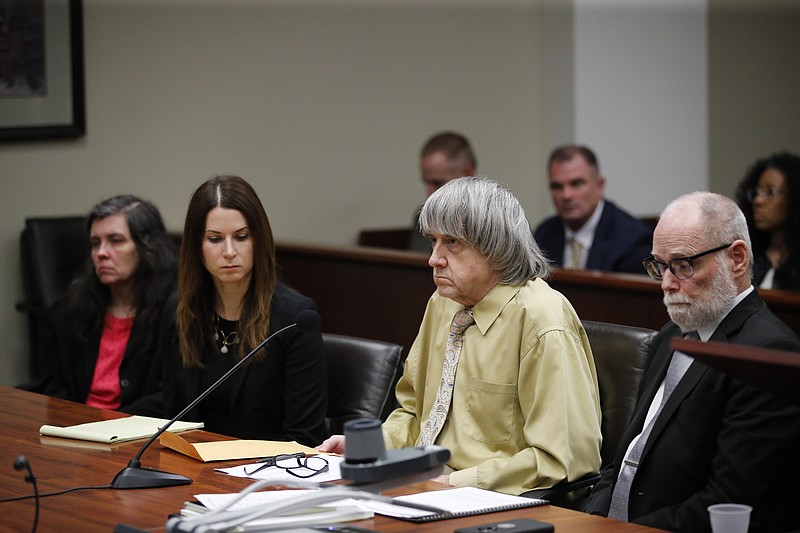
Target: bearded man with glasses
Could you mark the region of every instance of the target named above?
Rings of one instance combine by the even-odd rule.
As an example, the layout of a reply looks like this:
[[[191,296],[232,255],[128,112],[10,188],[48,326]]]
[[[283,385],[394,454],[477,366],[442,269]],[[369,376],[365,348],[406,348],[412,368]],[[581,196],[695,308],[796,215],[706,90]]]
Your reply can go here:
[[[796,453],[800,435],[800,408],[669,348],[671,337],[684,335],[709,341],[800,351],[800,338],[768,310],[752,285],[752,255],[746,220],[737,205],[725,196],[698,191],[673,201],[663,212],[654,233],[652,256],[642,261],[649,276],[660,282],[670,320],[652,344],[649,363],[642,378],[635,412],[624,435],[613,464],[603,470],[601,478],[584,505],[585,511],[672,531],[711,531],[707,507],[717,503],[734,502],[753,506],[749,532],[780,531],[798,527],[800,516],[795,507],[800,490],[800,454]]]

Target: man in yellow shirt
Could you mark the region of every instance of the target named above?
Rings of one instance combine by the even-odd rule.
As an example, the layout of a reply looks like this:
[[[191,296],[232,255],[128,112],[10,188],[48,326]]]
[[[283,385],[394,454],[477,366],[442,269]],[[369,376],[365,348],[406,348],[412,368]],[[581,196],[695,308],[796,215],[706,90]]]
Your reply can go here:
[[[400,405],[382,425],[387,449],[435,443],[452,451],[445,475],[437,479],[455,486],[472,486],[514,494],[552,486],[564,480],[572,481],[600,469],[600,413],[595,367],[586,334],[571,304],[543,280],[550,273],[547,262],[533,239],[523,210],[510,190],[486,178],[467,178],[450,181],[427,199],[420,215],[420,229],[433,243],[429,262],[438,291],[429,300],[417,339],[412,346],[396,394]],[[319,447],[323,450],[344,452],[344,438],[334,435]]]

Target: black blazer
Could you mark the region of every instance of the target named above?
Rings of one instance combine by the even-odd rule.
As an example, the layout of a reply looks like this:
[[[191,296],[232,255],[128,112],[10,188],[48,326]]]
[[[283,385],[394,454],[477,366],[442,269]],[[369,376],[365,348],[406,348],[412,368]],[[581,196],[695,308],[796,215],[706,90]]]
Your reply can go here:
[[[47,362],[41,392],[45,394],[78,402],[85,403],[88,396],[97,360],[102,332],[102,326],[92,333],[91,337],[85,340],[79,339],[67,324],[66,318],[67,309],[66,300],[62,299],[53,306],[52,313],[53,319],[47,337]],[[119,410],[127,413],[160,417],[164,414],[161,390],[161,377],[162,365],[157,356],[158,334],[152,335],[150,343],[145,343],[143,337],[143,326],[138,317],[134,322],[119,371],[121,394],[121,405]]]
[[[797,499],[800,494],[800,408],[695,360],[666,403],[649,436],[632,486],[629,507],[629,521],[668,530],[687,532],[711,531],[706,507],[714,503],[733,502],[753,505],[749,532],[776,532],[798,524]],[[634,415],[623,436],[614,463],[601,472],[601,480],[592,492],[584,509],[588,512],[607,515],[612,489],[629,443],[641,431],[647,411],[665,375],[671,356],[669,340],[681,333],[673,322],[669,322],[654,341],[652,359],[643,376]],[[768,348],[800,351],[800,338],[771,313],[754,290],[728,314],[709,340]]]
[[[294,441],[311,446],[321,443],[327,436],[324,423],[327,412],[327,363],[319,326],[315,331],[292,330],[277,336],[266,348],[267,357],[242,367],[230,377],[230,426],[224,432],[237,438]],[[162,336],[161,350],[166,365],[164,391],[167,418],[175,416],[203,391],[200,385],[203,368],[183,368],[175,326],[176,294],[168,302]],[[295,322],[299,312],[308,309],[317,310],[314,301],[279,283],[272,301],[269,334]],[[202,421],[202,403],[183,419]],[[207,427],[208,431],[218,431],[222,428]]]
[[[641,262],[652,253],[652,230],[642,222],[619,208],[612,202],[605,200],[604,208],[596,229],[593,242],[587,258],[586,268],[592,270],[623,272],[646,274]],[[541,223],[537,228],[534,235],[536,241],[546,256],[557,266],[562,266],[565,243],[565,234],[562,220],[557,216],[553,216]]]

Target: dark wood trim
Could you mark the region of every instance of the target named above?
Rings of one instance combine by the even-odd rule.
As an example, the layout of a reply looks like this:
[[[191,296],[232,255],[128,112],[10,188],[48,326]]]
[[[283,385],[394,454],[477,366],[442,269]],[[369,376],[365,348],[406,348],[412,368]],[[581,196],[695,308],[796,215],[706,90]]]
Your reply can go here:
[[[322,317],[324,331],[384,340],[403,345],[407,351],[416,336],[428,298],[435,291],[427,254],[382,248],[321,246],[312,244],[278,242],[277,247],[278,262],[281,268],[280,275],[288,284],[316,300]],[[660,284],[643,275],[555,269],[548,283],[566,296],[582,319],[636,326],[659,330],[669,319],[663,304]],[[800,333],[800,293],[782,291],[762,290],[761,295],[772,311],[795,331]]]
[[[800,404],[800,353],[715,342],[704,342],[676,337],[671,340],[670,347],[693,357],[706,364],[728,373],[732,376],[762,388],[796,403]]]
[[[404,250],[408,249],[411,239],[411,235],[412,229],[407,227],[402,228],[370,229],[359,231],[358,246],[364,246],[397,249]]]
[[[280,277],[288,284],[316,301],[322,320],[322,331],[392,342],[402,345],[406,355],[416,335],[428,299],[435,290],[426,254],[375,248],[357,247],[342,248],[278,243],[277,250]]]

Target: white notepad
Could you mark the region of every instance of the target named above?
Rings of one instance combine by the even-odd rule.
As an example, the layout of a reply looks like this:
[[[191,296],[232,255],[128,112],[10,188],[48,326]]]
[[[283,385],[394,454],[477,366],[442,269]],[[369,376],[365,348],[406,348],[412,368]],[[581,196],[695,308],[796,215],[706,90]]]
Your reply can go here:
[[[373,510],[375,513],[413,522],[422,523],[457,517],[463,517],[494,512],[546,505],[548,501],[511,495],[473,487],[459,487],[450,489],[424,492],[393,498],[397,502],[404,502],[415,503],[435,507],[441,509],[441,513],[433,513],[402,506],[373,501],[363,502],[362,505]]]

